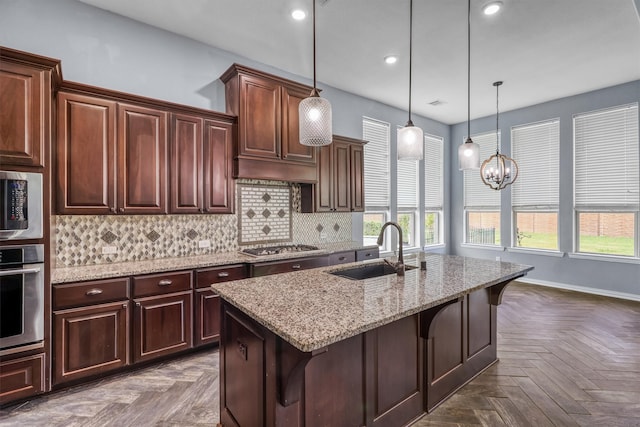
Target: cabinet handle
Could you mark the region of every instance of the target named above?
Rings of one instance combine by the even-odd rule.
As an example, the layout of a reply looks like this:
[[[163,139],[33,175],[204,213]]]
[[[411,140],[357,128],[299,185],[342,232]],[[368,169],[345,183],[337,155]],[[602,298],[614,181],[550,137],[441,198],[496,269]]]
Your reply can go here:
[[[365,257],[370,257],[373,255],[371,253],[367,253],[366,252]]]
[[[343,261],[347,258],[344,256],[342,256],[338,258],[339,261]]]
[[[227,272],[219,272],[217,276],[220,278],[224,278],[229,276],[229,273]]]
[[[172,280],[168,279],[163,279],[158,282],[158,286],[167,286],[172,284]]]
[[[89,296],[99,295],[103,293],[103,290],[98,288],[93,288],[95,289],[91,289],[86,292],[86,295]]]
[[[301,269],[301,265],[299,264],[295,264],[290,267],[295,270]]]

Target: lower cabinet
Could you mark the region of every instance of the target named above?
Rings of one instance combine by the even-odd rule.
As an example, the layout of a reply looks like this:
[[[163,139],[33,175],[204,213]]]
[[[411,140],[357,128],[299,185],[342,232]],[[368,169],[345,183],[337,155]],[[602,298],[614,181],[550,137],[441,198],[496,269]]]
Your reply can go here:
[[[132,284],[134,301],[133,334],[133,359],[134,363],[145,361],[185,350],[193,346],[192,331],[192,271],[171,273],[155,274],[133,277]]]
[[[0,362],[0,405],[15,400],[27,398],[45,391],[45,383],[44,379],[45,365],[45,357],[44,353],[23,357],[17,359]]]
[[[54,334],[56,338],[54,344],[54,383],[56,384],[102,373],[126,366],[129,362],[129,301],[117,302],[64,310],[54,311],[53,316]]]
[[[135,299],[134,306],[133,361],[137,363],[184,350],[192,347],[192,291],[185,291],[180,293]]]

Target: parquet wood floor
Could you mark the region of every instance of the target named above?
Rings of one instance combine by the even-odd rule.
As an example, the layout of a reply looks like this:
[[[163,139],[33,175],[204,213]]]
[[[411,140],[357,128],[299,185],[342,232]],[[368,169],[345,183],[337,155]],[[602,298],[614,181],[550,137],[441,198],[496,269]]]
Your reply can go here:
[[[640,303],[517,283],[507,288],[498,311],[498,350],[500,361],[471,382],[434,411],[415,423],[413,427],[438,426],[640,426]],[[218,350],[197,353],[140,370],[54,393],[0,411],[0,426],[214,426],[219,418],[218,397]]]

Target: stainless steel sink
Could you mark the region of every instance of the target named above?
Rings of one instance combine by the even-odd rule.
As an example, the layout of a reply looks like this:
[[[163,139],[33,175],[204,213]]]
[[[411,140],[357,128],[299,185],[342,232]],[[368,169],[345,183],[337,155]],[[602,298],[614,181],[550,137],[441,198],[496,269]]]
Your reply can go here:
[[[393,266],[385,263],[375,263],[377,264],[372,264],[328,272],[333,275],[339,276],[353,280],[361,280],[393,274],[397,274]],[[405,265],[405,271],[417,268],[417,267],[409,265]]]

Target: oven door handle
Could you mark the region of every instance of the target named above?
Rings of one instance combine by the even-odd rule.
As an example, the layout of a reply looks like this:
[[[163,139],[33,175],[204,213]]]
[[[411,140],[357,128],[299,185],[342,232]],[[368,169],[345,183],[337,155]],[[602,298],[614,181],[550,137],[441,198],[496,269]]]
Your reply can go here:
[[[31,274],[38,273],[42,270],[39,266],[34,268],[17,269],[11,270],[0,270],[0,277],[4,276],[8,276],[20,274]]]

